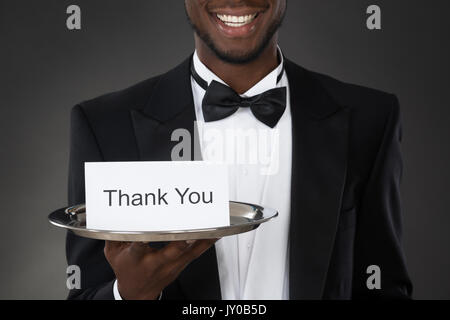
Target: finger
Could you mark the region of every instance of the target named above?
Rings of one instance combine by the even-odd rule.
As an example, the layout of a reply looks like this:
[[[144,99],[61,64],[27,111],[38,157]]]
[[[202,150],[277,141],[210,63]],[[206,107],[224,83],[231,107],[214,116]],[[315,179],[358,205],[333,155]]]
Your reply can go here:
[[[128,245],[124,242],[114,241],[105,241],[104,252],[105,257],[110,264],[113,265],[115,260],[122,251],[124,247],[124,246]]]
[[[185,241],[175,241],[170,243],[163,248],[158,251],[159,255],[164,259],[168,261],[172,261],[178,259],[185,251],[187,249],[190,247],[190,244]]]
[[[202,240],[198,240],[187,249],[178,259],[176,263],[178,268],[184,269],[188,264],[194,260],[199,257],[214,244],[219,239],[206,239]]]
[[[117,255],[123,248],[127,243],[126,242],[116,241],[110,241],[106,240],[105,242],[105,246],[104,248],[105,254],[112,255]]]
[[[147,254],[155,251],[156,250],[152,248],[147,244],[149,243],[139,242],[132,242],[128,249],[130,254],[134,256],[135,257],[139,258]]]

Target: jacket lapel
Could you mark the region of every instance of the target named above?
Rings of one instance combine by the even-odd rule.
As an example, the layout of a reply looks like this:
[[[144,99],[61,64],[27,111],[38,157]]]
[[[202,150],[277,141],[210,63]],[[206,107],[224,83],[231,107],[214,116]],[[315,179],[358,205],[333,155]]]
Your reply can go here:
[[[195,113],[190,82],[190,76],[189,71],[190,59],[188,59],[179,66],[160,77],[157,82],[151,90],[151,95],[146,105],[142,108],[132,110],[131,115],[141,160],[158,161],[167,161],[171,160],[171,154],[173,147],[179,143],[179,141],[172,141],[172,134],[174,130],[179,129],[187,130],[193,138],[194,129]]]
[[[348,111],[335,103],[325,90],[310,73],[287,60],[286,69],[290,86],[293,134],[291,208],[290,241],[290,299],[321,299],[328,269],[336,232],[346,174],[347,162],[348,127]]]
[[[199,160],[198,153],[199,147],[197,143],[199,139],[193,139],[197,134],[195,123],[196,118],[192,94],[190,75],[190,69],[191,57],[176,68],[161,76],[158,82],[154,85],[150,99],[144,107],[132,110],[131,115],[139,152],[140,161],[170,161],[173,148],[180,144],[179,137],[172,141],[172,133],[179,128],[189,133],[189,140],[190,150],[183,149],[189,154],[181,154],[184,160]],[[178,282],[182,294],[188,299],[220,299],[220,284],[219,280],[215,248],[214,246],[186,268],[178,278]]]

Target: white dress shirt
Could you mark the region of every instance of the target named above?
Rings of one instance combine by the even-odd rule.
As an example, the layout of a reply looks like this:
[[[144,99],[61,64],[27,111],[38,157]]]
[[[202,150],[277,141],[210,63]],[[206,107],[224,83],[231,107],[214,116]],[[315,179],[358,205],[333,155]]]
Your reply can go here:
[[[285,72],[277,84],[277,78],[283,67],[283,61],[279,66],[241,96],[253,96],[277,87],[287,87],[287,108],[277,125],[272,129],[255,118],[249,108],[240,108],[236,113],[222,120],[204,123],[202,104],[205,91],[191,76],[191,82],[203,160],[228,163],[230,200],[258,204],[278,210],[279,214],[277,218],[262,225],[254,231],[221,239],[215,244],[217,257],[222,298],[226,300],[235,299],[289,299],[289,257],[288,253],[290,213],[292,146],[292,130],[288,80]],[[195,51],[193,59],[195,72],[209,84],[213,80],[226,84],[203,64]]]
[[[257,204],[276,209],[279,213],[278,217],[262,225],[255,230],[239,235],[222,238],[215,244],[217,258],[222,300],[258,300],[267,299],[282,300],[289,299],[289,238],[292,152],[292,130],[289,86],[286,71],[277,84],[277,78],[283,68],[283,60],[279,66],[241,96],[253,96],[277,87],[287,87],[287,107],[277,125],[272,129],[255,118],[249,108],[240,108],[236,113],[222,120],[204,123],[202,104],[205,91],[191,76],[192,90],[202,155],[203,160],[228,164],[230,200]],[[195,51],[193,58],[194,68],[198,75],[209,84],[213,80],[226,84],[203,64]],[[121,300],[116,281],[113,288],[115,299]]]

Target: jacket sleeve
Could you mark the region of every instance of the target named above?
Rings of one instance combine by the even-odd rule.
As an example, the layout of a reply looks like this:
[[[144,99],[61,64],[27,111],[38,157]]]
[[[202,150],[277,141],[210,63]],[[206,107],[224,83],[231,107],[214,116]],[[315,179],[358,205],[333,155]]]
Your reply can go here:
[[[382,140],[368,182],[364,191],[358,214],[355,239],[353,281],[353,299],[377,298],[382,299],[407,299],[411,297],[412,285],[408,275],[401,242],[402,230],[400,192],[400,182],[402,174],[402,159],[400,147],[401,139],[401,129],[399,105],[397,98],[393,97],[390,110],[390,114],[386,123]],[[369,284],[374,284],[376,275],[372,268],[368,270],[369,266],[379,267],[379,288],[374,288]]]
[[[80,268],[81,274],[81,288],[70,290],[68,299],[114,299],[113,291],[113,287],[115,276],[104,255],[104,241],[95,240],[79,237],[69,230],[66,237],[66,255],[68,265],[76,265]],[[80,204],[85,202],[84,169],[84,163],[92,161],[103,161],[103,157],[91,127],[85,114],[81,106],[77,105],[72,109],[71,116],[69,179],[68,192],[69,206],[73,205]]]

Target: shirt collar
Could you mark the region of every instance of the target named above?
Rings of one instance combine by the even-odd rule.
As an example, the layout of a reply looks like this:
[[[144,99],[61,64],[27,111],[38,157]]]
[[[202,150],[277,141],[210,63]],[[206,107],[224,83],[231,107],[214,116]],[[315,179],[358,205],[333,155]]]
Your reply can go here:
[[[280,64],[273,70],[257,83],[243,94],[240,96],[252,96],[257,95],[274,88],[278,87],[277,79],[279,74],[283,71],[284,58],[280,48],[278,47],[278,52],[281,59]],[[223,84],[228,85],[216,75],[205,65],[201,62],[199,58],[196,49],[193,56],[193,65],[196,73],[204,80],[209,84],[214,80]]]

